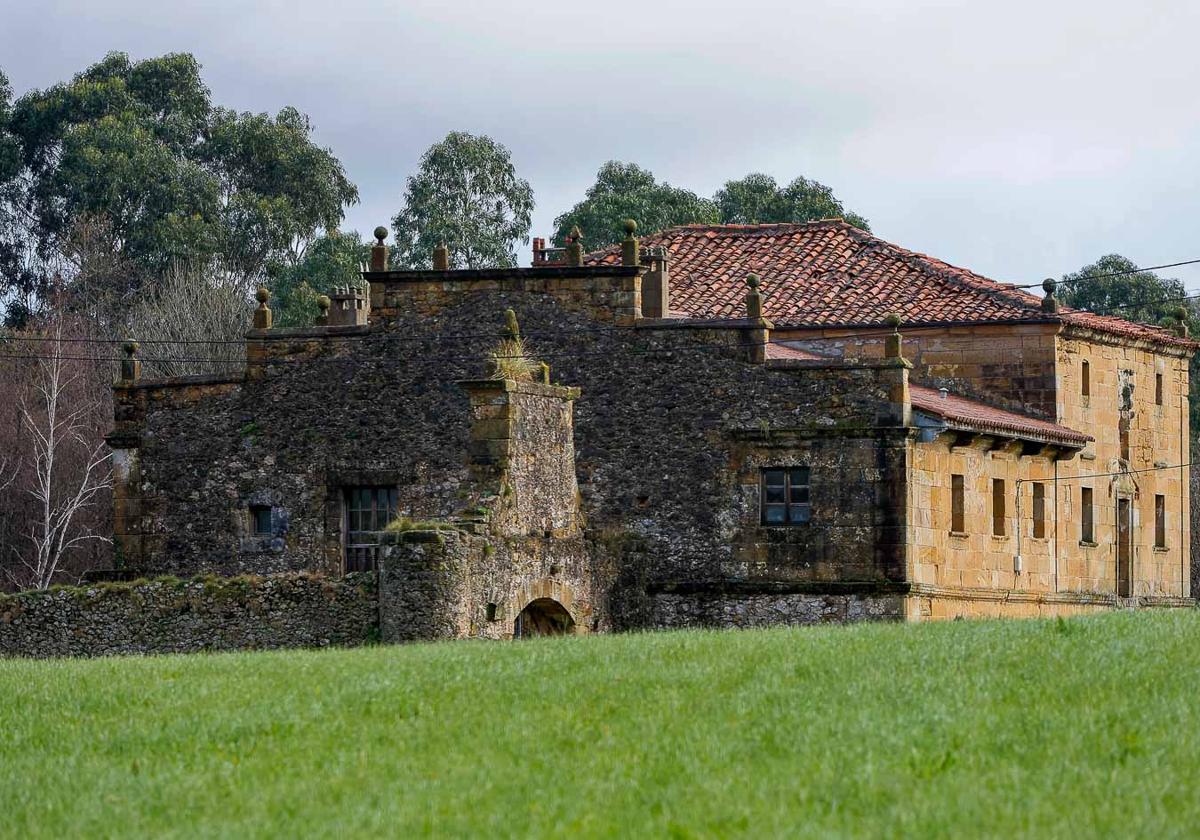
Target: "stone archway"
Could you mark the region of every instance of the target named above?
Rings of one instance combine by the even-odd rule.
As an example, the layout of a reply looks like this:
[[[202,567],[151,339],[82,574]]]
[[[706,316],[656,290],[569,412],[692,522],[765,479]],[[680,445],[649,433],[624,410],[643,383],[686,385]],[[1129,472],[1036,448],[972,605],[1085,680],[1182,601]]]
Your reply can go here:
[[[569,635],[575,633],[575,621],[564,606],[552,598],[542,597],[529,602],[515,618],[513,630],[513,638],[528,638],[538,636],[550,636]]]

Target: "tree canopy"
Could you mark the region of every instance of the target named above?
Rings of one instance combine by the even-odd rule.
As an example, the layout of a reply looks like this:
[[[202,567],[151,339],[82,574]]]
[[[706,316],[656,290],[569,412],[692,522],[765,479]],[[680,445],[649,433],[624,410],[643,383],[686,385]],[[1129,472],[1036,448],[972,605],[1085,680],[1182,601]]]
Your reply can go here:
[[[528,242],[534,201],[530,184],[517,176],[509,150],[490,137],[452,131],[444,140],[430,147],[423,156],[417,173],[408,178],[403,207],[392,220],[396,239],[392,253],[395,265],[408,268],[431,268],[433,248],[444,241],[449,250],[450,268],[508,267],[516,264],[515,244]]]
[[[770,175],[752,173],[741,179],[728,181],[711,201],[688,190],[657,182],[652,172],[631,163],[610,161],[601,167],[594,184],[587,191],[583,200],[555,219],[555,240],[562,246],[573,227],[580,227],[586,251],[598,250],[620,241],[624,236],[623,221],[630,218],[636,220],[640,234],[649,235],[673,226],[689,224],[751,224],[807,221],[840,216],[852,225],[869,231],[867,219],[846,210],[828,186],[800,177],[781,188]]]
[[[799,222],[840,217],[850,224],[864,230],[870,229],[866,218],[845,209],[829,187],[799,176],[784,187],[780,188],[773,177],[761,173],[752,173],[739,180],[729,181],[715,195],[714,200],[720,211],[722,224],[753,224]]]
[[[555,240],[562,246],[573,228],[578,226],[582,232],[584,248],[588,251],[598,250],[621,241],[625,236],[623,224],[626,219],[636,219],[640,235],[649,235],[675,225],[699,223],[706,224],[717,223],[720,218],[716,204],[688,190],[657,182],[651,172],[631,163],[609,161],[599,169],[595,183],[587,191],[583,200],[555,219]]]
[[[281,267],[273,273],[270,282],[275,323],[281,327],[311,326],[318,314],[317,299],[321,294],[330,294],[335,286],[348,286],[361,284],[360,270],[369,260],[370,245],[364,243],[357,232],[344,233],[334,230],[317,238],[306,250],[302,258],[297,262]]]
[[[1161,277],[1153,272],[1140,270],[1133,261],[1120,255],[1109,254],[1075,272],[1064,275],[1057,296],[1065,305],[1101,314],[1112,315],[1132,321],[1155,325],[1170,325],[1176,322],[1178,311],[1183,306],[1189,326],[1194,328],[1195,308],[1191,301],[1181,300],[1188,295],[1183,284],[1177,279]]]
[[[111,237],[108,246],[148,276],[161,271],[174,259],[206,261],[216,258],[248,277],[260,277],[271,265],[295,262],[318,231],[339,225],[345,205],[357,201],[358,193],[331,152],[312,143],[310,122],[294,108],[285,107],[275,116],[237,112],[213,106],[196,60],[189,54],[171,54],[134,63],[124,53],[112,53],[68,82],[25,94],[12,106],[8,127],[19,146],[19,170],[8,177],[9,191],[2,196],[9,223],[0,238],[27,256],[34,253],[43,262],[41,278],[4,272],[5,293],[30,296],[44,295],[46,288],[29,288],[30,283],[48,283],[54,257],[80,218],[102,218]]]

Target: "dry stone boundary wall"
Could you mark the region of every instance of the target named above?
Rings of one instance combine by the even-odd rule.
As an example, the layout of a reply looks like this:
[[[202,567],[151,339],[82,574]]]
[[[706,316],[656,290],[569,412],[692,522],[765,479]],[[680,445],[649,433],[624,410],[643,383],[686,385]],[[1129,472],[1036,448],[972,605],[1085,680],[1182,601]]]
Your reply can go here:
[[[189,580],[167,579],[70,587],[0,596],[0,658],[157,654],[231,650],[361,645],[378,638],[378,609],[374,574],[357,574],[334,580],[305,573],[264,577],[200,578]]]

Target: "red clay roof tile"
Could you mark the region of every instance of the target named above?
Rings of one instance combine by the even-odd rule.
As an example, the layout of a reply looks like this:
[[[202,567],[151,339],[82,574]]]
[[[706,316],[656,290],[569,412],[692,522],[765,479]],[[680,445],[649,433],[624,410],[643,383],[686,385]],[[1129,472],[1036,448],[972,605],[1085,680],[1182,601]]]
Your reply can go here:
[[[906,324],[973,323],[1059,320],[1103,332],[1193,348],[1197,344],[1163,329],[1128,322],[1123,319],[1063,308],[1052,314],[1041,310],[1041,297],[887,242],[835,218],[816,222],[760,225],[691,225],[672,228],[641,239],[643,246],[663,246],[670,255],[671,309],[697,318],[735,318],[744,316],[745,276],[753,272],[761,275],[765,315],[779,327],[880,325],[887,314],[897,311]],[[619,245],[587,256],[588,263],[616,264],[621,260]]]
[[[986,405],[964,397],[948,394],[943,398],[938,390],[922,386],[910,385],[910,398],[913,408],[939,417],[951,424],[987,432],[1011,433],[1019,437],[1024,436],[1081,447],[1094,438],[1064,426]]]

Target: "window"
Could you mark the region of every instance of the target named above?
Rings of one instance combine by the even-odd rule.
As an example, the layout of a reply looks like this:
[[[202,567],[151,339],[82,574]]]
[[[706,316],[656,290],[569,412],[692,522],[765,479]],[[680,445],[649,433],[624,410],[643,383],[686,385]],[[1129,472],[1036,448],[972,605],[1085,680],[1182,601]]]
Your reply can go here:
[[[1155,495],[1154,500],[1155,547],[1160,548],[1166,548],[1165,498],[1165,495]]]
[[[345,492],[346,572],[367,571],[375,568],[379,545],[379,534],[396,515],[398,504],[398,492],[395,487],[369,486],[347,488]]]
[[[1001,479],[993,479],[992,488],[993,530],[993,536],[1004,536],[1006,532],[1005,527],[1006,510],[1005,505],[1005,481]]]
[[[1088,543],[1094,543],[1093,500],[1093,489],[1085,487],[1080,489],[1081,525],[1081,542]]]
[[[1159,406],[1163,405],[1163,373],[1155,373],[1155,404]]]
[[[253,534],[257,536],[269,535],[272,534],[272,525],[271,521],[272,509],[270,505],[252,505],[249,507],[250,517],[250,522]]]
[[[795,525],[807,523],[811,518],[810,491],[810,471],[808,467],[793,467],[768,469],[762,470],[762,489],[761,520],[763,525]]]
[[[951,533],[965,533],[965,519],[964,476],[960,474],[952,474],[951,479]]]
[[[1090,363],[1086,360],[1081,363],[1081,396],[1086,397],[1090,396]]]
[[[1032,500],[1033,534],[1034,538],[1045,538],[1046,534],[1045,499],[1045,484],[1036,481],[1032,486]]]

